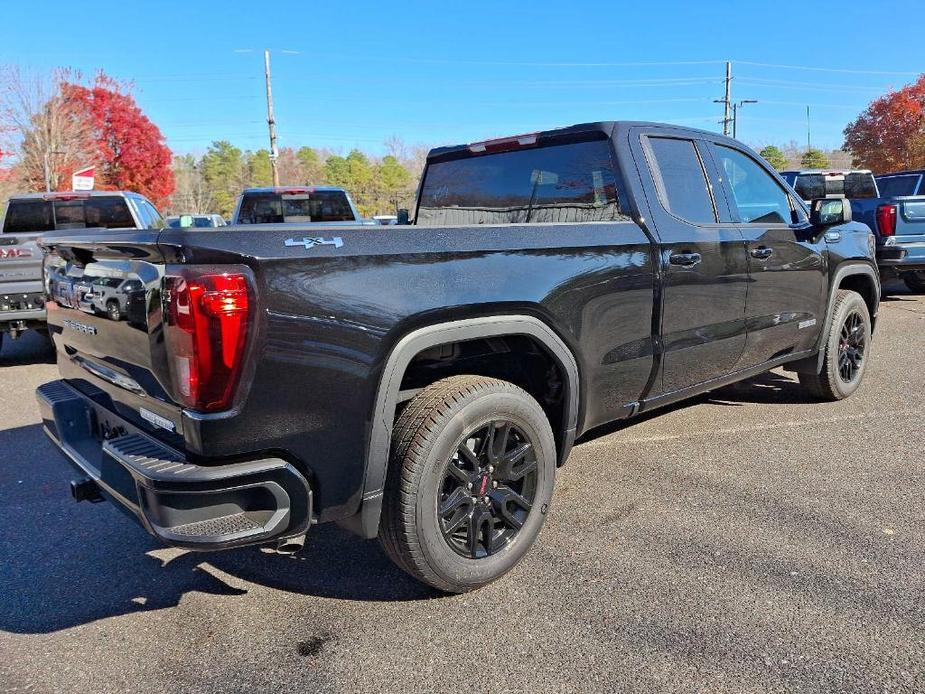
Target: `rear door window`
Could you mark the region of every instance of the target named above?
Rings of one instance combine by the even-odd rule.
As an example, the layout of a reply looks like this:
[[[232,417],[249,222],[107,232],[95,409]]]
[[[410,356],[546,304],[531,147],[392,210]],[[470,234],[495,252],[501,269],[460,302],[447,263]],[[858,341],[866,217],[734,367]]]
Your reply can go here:
[[[669,212],[687,221],[697,224],[711,224],[717,221],[716,214],[704,167],[693,141],[685,139],[658,137],[649,137],[648,142],[655,160],[652,170],[662,203]]]
[[[419,200],[417,224],[451,225],[611,221],[623,217],[618,200],[616,177],[607,139],[476,155],[432,163],[427,166]]]

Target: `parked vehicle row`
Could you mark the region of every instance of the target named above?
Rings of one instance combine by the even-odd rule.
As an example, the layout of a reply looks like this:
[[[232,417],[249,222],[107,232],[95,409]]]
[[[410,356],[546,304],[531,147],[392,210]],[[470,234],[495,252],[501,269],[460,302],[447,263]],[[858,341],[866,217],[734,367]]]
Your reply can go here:
[[[235,217],[267,224],[258,235],[245,226],[208,230],[117,231],[109,235],[64,230],[43,237],[49,282],[80,275],[140,281],[143,309],[134,321],[64,302],[48,313],[62,378],[37,389],[45,429],[78,472],[72,487],[76,499],[109,498],[166,544],[199,551],[271,543],[286,552],[300,547],[314,523],[336,522],[365,538],[378,537],[394,563],[419,580],[443,591],[468,591],[504,575],[529,551],[550,511],[557,467],[565,463],[576,437],[608,422],[625,419],[780,366],[797,373],[808,394],[834,401],[854,394],[867,370],[880,295],[874,239],[844,198],[803,202],[765,161],[743,144],[715,133],[657,124],[602,122],[430,151],[412,225],[369,227],[339,219],[317,227],[312,194],[263,191],[243,198]]]
[[[901,172],[876,176],[868,170],[835,171],[806,170],[782,172],[782,176],[804,200],[839,197],[850,199],[854,218],[868,225],[875,234],[877,249],[877,261],[882,280],[901,278],[912,291],[925,293],[925,185],[922,171]]]

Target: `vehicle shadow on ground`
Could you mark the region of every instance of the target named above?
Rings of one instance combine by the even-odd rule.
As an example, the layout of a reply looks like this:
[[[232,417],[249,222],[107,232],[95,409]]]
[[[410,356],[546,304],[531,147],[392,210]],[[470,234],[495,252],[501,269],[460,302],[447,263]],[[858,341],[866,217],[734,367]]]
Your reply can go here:
[[[128,613],[177,606],[184,595],[195,591],[246,600],[248,582],[299,594],[350,600],[389,601],[431,599],[440,595],[410,578],[393,565],[375,541],[362,541],[332,524],[311,529],[305,550],[294,557],[279,555],[256,547],[209,554],[167,549],[109,503],[77,504],[71,500],[67,482],[77,475],[45,437],[40,424],[0,431],[0,450],[10,452],[0,465],[0,582],[0,630],[21,633],[46,633]]]
[[[694,397],[637,416],[627,420],[621,420],[598,427],[581,435],[576,443],[583,443],[624,430],[665,414],[704,404],[738,407],[749,403],[782,405],[791,404],[806,404],[817,402],[802,388],[795,374],[783,374],[771,371]]]
[[[48,364],[55,364],[55,351],[51,340],[46,336],[35,331],[30,330],[23,333],[17,340],[12,340],[8,334],[4,334],[0,346],[0,367],[26,365],[43,363]]]

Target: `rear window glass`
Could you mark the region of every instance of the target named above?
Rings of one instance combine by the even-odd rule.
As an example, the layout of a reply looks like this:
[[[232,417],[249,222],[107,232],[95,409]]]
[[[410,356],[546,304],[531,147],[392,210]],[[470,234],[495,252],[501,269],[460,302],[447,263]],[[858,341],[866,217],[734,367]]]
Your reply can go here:
[[[824,176],[821,174],[798,175],[794,187],[798,195],[805,200],[812,200],[826,197],[826,184]]]
[[[4,233],[46,232],[54,230],[54,220],[52,214],[51,204],[45,200],[25,201],[11,200],[8,206],[3,229]]]
[[[301,222],[327,222],[356,221],[345,192],[340,191],[316,191],[311,193],[287,194],[262,193],[244,195],[237,222],[241,224],[255,224]]]
[[[845,196],[850,199],[867,198],[873,198],[877,197],[877,187],[873,175],[869,173],[850,173],[845,175],[843,186],[843,192]]]
[[[806,174],[798,176],[795,187],[796,192],[805,200],[810,200],[833,196],[843,196],[850,199],[877,197],[877,188],[875,184],[873,175],[869,173],[850,173],[842,175]]]
[[[133,228],[135,224],[125,199],[121,197],[99,196],[85,199],[67,200],[14,200],[10,201],[4,225],[4,233],[19,233],[99,227],[110,228]]]
[[[905,176],[898,176],[880,177],[876,179],[881,196],[885,197],[908,196],[914,195],[920,178],[918,175],[909,175]]]
[[[622,217],[618,202],[616,181],[608,140],[600,140],[473,156],[428,165],[421,191],[416,223],[448,225],[609,221]]]

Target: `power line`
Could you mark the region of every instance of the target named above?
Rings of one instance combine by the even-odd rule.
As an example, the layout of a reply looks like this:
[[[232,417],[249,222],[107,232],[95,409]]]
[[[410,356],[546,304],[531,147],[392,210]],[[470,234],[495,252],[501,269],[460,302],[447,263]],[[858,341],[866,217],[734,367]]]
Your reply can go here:
[[[770,68],[799,70],[848,74],[886,75],[907,76],[917,76],[922,73],[917,72],[897,71],[859,70],[855,69],[829,68],[813,66],[795,65],[766,63],[747,61],[734,61],[736,64]]]

